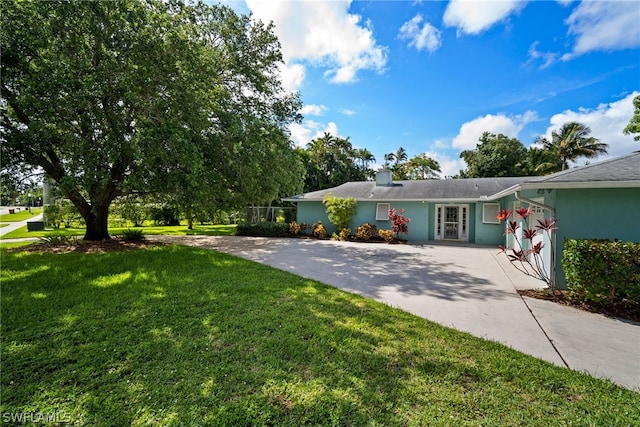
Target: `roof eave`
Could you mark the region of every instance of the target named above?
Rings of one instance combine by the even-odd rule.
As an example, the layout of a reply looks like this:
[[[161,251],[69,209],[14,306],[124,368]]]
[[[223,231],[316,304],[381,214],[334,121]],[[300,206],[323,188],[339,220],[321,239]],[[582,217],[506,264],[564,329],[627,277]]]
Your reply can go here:
[[[522,184],[522,190],[539,189],[575,189],[598,188],[635,188],[640,187],[640,181],[636,180],[631,181],[581,181],[577,182],[573,181],[567,182],[527,182]]]

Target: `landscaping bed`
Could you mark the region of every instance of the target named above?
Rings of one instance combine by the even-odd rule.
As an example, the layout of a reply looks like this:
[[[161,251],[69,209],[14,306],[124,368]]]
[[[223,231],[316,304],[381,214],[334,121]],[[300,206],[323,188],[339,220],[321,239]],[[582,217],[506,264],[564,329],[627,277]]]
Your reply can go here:
[[[522,290],[518,291],[520,295],[554,302],[555,303],[569,306],[591,312],[633,321],[640,322],[640,301],[635,301],[625,300],[616,304],[576,301],[570,298],[569,290],[552,290],[544,289],[542,290],[530,289],[528,290]]]

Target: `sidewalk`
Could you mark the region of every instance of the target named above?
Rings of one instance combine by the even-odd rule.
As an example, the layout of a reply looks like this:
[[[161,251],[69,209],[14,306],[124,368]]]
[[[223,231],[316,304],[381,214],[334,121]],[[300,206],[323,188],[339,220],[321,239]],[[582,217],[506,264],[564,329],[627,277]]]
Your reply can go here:
[[[27,222],[34,221],[40,221],[44,218],[42,213],[40,214],[23,221],[11,222],[4,222],[4,224],[10,224],[6,226],[0,227],[0,238],[5,242],[9,242],[1,237],[11,232],[27,225]],[[6,212],[1,212],[4,213]]]

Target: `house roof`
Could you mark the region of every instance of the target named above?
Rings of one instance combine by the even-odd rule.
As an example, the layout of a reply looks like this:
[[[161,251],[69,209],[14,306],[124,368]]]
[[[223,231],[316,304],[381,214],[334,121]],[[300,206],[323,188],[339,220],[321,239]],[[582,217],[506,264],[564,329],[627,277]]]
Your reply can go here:
[[[499,178],[480,178],[462,179],[394,181],[391,185],[377,185],[374,181],[356,182],[349,182],[333,188],[303,194],[283,199],[291,202],[308,201],[320,201],[329,193],[336,197],[347,198],[354,198],[359,201],[378,201],[401,200],[414,201],[461,200],[474,201],[505,190],[525,181],[527,177],[501,177]]]
[[[329,193],[336,197],[347,198],[354,198],[359,201],[391,201],[395,200],[414,201],[484,201],[495,200],[518,191],[530,189],[593,188],[640,187],[640,150],[627,155],[607,160],[541,177],[509,177],[427,180],[396,181],[389,185],[377,186],[375,181],[357,182],[349,182],[333,188],[297,195],[282,200],[293,202],[320,201]]]
[[[624,156],[610,159],[580,167],[570,169],[547,176],[537,178],[532,180],[537,183],[566,183],[570,182],[574,183],[585,182],[591,183],[596,182],[619,182],[640,181],[640,151],[636,151]]]

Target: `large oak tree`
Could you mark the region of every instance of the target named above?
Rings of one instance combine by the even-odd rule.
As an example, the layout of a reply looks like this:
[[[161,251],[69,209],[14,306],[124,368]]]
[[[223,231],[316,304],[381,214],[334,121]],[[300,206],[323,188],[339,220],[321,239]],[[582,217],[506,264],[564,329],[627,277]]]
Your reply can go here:
[[[461,171],[461,177],[466,178],[489,177],[500,177],[525,176],[529,173],[526,165],[527,151],[523,144],[517,138],[510,138],[502,134],[497,135],[489,132],[484,132],[480,138],[475,150],[465,150],[461,152],[460,156],[466,163],[468,167],[466,171]]]
[[[110,203],[120,195],[131,193],[151,193],[170,194],[186,206],[204,200],[223,206],[267,202],[281,194],[300,191],[304,171],[292,148],[285,125],[298,119],[299,95],[284,93],[277,71],[282,60],[280,46],[270,26],[236,14],[227,7],[173,1],[131,0],[101,2],[1,0],[2,77],[1,84],[2,165],[4,170],[27,166],[44,171],[79,210],[86,223],[85,240],[109,239],[107,220]]]

